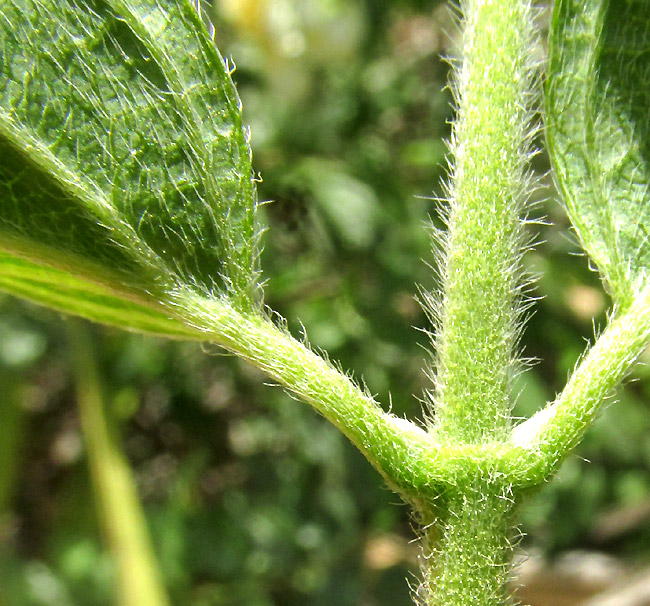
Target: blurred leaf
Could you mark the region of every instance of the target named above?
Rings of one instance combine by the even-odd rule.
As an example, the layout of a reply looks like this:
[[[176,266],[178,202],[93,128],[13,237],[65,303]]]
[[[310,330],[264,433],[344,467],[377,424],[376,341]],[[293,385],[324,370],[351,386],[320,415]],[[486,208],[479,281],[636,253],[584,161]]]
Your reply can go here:
[[[0,6],[0,219],[0,287],[58,309],[133,328],[174,335],[184,332],[157,303],[179,287],[191,287],[199,292],[226,295],[238,306],[251,307],[255,297],[256,262],[255,197],[247,135],[242,126],[240,104],[227,69],[190,0],[174,0],[161,4],[151,0],[97,2],[93,0],[20,0]]]
[[[615,298],[622,302],[628,301],[645,278],[650,262],[650,207],[648,203],[650,180],[650,50],[650,4],[645,0],[559,0],[555,7],[550,44],[550,60],[547,93],[548,141],[557,179],[571,219],[583,245],[600,270]]]
[[[352,248],[368,248],[374,240],[378,226],[379,202],[373,190],[368,186],[331,163],[326,161],[312,160],[305,162],[302,170],[319,206],[333,227],[335,232]]]
[[[169,602],[163,580],[158,568],[148,532],[145,516],[138,498],[137,487],[127,459],[121,449],[114,423],[106,409],[101,381],[95,358],[95,353],[89,327],[81,322],[70,322],[68,333],[76,378],[77,398],[82,429],[88,453],[89,464],[101,522],[106,535],[117,570],[116,594],[119,606],[166,606]],[[81,568],[88,559],[83,552],[79,553],[73,552],[67,563],[75,568]]]

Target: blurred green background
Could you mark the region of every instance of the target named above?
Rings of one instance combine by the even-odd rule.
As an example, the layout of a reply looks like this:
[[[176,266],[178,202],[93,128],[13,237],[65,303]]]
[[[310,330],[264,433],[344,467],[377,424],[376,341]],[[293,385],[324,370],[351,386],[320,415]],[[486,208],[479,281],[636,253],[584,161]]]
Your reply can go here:
[[[427,221],[440,225],[435,198],[442,196],[451,109],[444,55],[453,54],[454,21],[446,5],[432,0],[219,0],[215,8],[217,45],[238,64],[235,76],[251,130],[255,166],[263,178],[258,189],[267,230],[262,258],[267,304],[285,318],[293,335],[306,332],[311,343],[348,369],[397,414],[420,417],[419,397],[428,384],[422,369],[428,358],[427,321],[416,300],[417,288],[436,288]],[[215,350],[93,327],[92,332],[109,406],[135,474],[163,575],[174,604],[201,606],[349,606],[410,605],[408,581],[415,582],[417,552],[407,511],[355,449],[312,410],[273,387],[255,370]],[[0,606],[102,606],[114,603],[113,568],[99,529],[78,416],[63,317],[0,294],[0,545]],[[642,563],[650,560],[650,370],[640,365],[630,381],[556,479],[523,511],[523,548],[552,555],[574,549],[600,550]],[[522,339],[523,356],[537,360],[518,380],[515,415],[529,415],[561,388],[596,327],[603,325],[609,301],[576,244],[549,181],[547,160],[542,153],[534,161],[543,187],[532,215],[548,223],[529,227],[540,244],[525,257],[526,269],[539,276],[530,294],[538,299]]]

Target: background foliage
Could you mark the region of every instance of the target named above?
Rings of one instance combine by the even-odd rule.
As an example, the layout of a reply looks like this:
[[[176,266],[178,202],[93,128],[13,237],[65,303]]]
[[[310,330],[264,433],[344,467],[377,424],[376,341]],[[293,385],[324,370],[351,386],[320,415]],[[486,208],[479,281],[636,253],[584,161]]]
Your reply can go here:
[[[254,164],[264,179],[258,188],[269,230],[262,259],[267,304],[286,318],[294,335],[306,330],[310,342],[349,369],[397,413],[416,418],[426,378],[421,371],[427,322],[416,301],[417,286],[434,288],[426,221],[437,222],[435,197],[442,195],[450,96],[444,88],[448,69],[439,56],[452,53],[453,20],[445,5],[417,0],[220,0],[215,9],[219,48],[237,61],[236,78],[253,138]],[[203,606],[410,604],[406,579],[415,568],[408,514],[365,461],[335,429],[240,362],[194,345],[158,340],[97,327],[94,336],[110,408],[120,426],[124,447],[135,471],[164,576],[174,602]],[[62,317],[8,297],[0,298],[0,382],[3,394],[0,430],[0,605],[5,606],[99,606],[112,603],[111,565],[98,528],[74,398],[74,386]],[[642,365],[614,408],[609,408],[556,479],[525,512],[524,547],[554,554],[567,549],[595,548],[646,560],[650,557],[650,382]],[[525,258],[530,272],[541,274],[531,294],[539,299],[522,340],[525,356],[539,360],[520,379],[516,414],[531,414],[561,387],[594,330],[604,319],[609,302],[576,245],[549,184],[535,213],[550,223],[534,228],[541,244]],[[535,160],[540,175],[546,174],[547,162],[542,155]]]

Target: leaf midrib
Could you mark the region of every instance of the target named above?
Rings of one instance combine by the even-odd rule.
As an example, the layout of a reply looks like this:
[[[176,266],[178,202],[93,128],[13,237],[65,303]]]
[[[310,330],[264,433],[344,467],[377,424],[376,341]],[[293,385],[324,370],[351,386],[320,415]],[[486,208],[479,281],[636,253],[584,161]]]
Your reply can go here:
[[[11,115],[0,108],[0,137],[4,138],[24,159],[57,183],[63,193],[73,200],[79,200],[82,205],[90,208],[98,220],[111,230],[112,239],[123,245],[125,250],[137,257],[137,260],[143,267],[155,267],[163,278],[169,275],[169,269],[163,266],[160,258],[138,235],[131,225],[120,219],[116,210],[104,197],[104,193],[98,188],[94,188],[78,175],[71,171],[50,152],[48,148],[30,134],[27,129],[16,125]],[[0,248],[7,248],[5,243],[12,239],[9,235],[3,235],[4,247],[0,243]]]

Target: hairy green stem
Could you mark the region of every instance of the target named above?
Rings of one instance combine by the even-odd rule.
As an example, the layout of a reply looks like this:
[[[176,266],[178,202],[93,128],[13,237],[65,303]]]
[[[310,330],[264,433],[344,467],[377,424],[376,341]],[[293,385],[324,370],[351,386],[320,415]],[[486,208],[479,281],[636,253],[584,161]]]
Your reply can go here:
[[[424,578],[418,597],[422,606],[502,606],[509,601],[510,560],[512,555],[513,515],[514,501],[509,487],[479,476],[459,492],[450,496],[439,509],[437,517],[423,517],[432,521],[426,528],[421,562]]]
[[[439,334],[437,341],[437,368],[435,402],[436,430],[441,437],[456,442],[480,442],[506,438],[509,427],[510,394],[520,313],[517,294],[521,280],[519,264],[522,250],[521,215],[526,198],[531,114],[529,107],[532,96],[530,57],[532,45],[530,4],[524,0],[468,0],[462,3],[464,26],[461,64],[457,70],[454,84],[458,107],[458,116],[453,129],[452,151],[454,155],[450,193],[449,231],[446,242],[446,263],[443,271],[444,293]]]
[[[625,376],[636,359],[650,341],[650,287],[646,287],[633,301],[628,308],[619,312],[580,363],[556,401],[516,428],[512,435],[514,443],[535,452],[537,456],[530,461],[534,463],[527,473],[539,481],[547,477],[557,469],[564,458],[580,440],[601,409],[603,404],[616,386]]]
[[[575,94],[575,84],[600,79],[619,96],[606,68],[618,75],[620,57],[606,47],[622,37],[643,40],[630,28],[602,31],[611,38],[601,47],[600,19],[609,3],[593,0],[590,19],[582,19],[585,2],[559,0],[554,25],[566,51],[551,54],[551,70],[562,74],[549,88],[550,144],[564,191],[576,198],[567,205],[583,241],[608,277],[621,307],[555,402],[516,429],[511,428],[511,379],[516,369],[516,344],[520,323],[522,216],[529,191],[528,164],[532,139],[533,57],[531,0],[460,0],[463,28],[461,55],[453,84],[459,114],[453,128],[450,200],[441,305],[428,311],[439,317],[433,420],[429,432],[384,410],[349,377],[264,315],[256,305],[257,231],[248,139],[242,126],[240,105],[229,75],[190,1],[106,0],[99,11],[79,11],[76,2],[39,2],[10,2],[0,9],[0,45],[8,49],[0,83],[0,182],[4,183],[0,216],[0,288],[57,309],[126,328],[215,343],[252,363],[336,425],[415,509],[424,527],[423,583],[417,596],[424,606],[502,606],[507,603],[515,506],[529,489],[546,481],[596,416],[604,400],[650,340],[650,286],[634,298],[646,278],[648,238],[642,214],[647,194],[636,137],[645,132],[647,98],[637,98],[638,124],[624,129],[629,108],[590,115],[595,88]],[[106,413],[88,334],[78,325],[70,333],[76,369],[81,420],[106,531],[118,560],[122,605],[161,606],[168,602],[155,566],[133,480]],[[647,73],[643,42],[629,79],[634,84]],[[599,136],[615,154],[591,166]],[[616,198],[613,177],[635,186]],[[628,10],[633,17],[645,4],[639,0]],[[599,260],[603,241],[612,250]],[[574,154],[576,141],[590,145]],[[150,145],[139,134],[153,135]]]
[[[375,468],[379,470],[391,487],[402,493],[412,493],[415,484],[434,483],[442,478],[434,473],[427,474],[417,467],[426,452],[430,451],[430,469],[436,467],[435,450],[426,432],[413,423],[384,411],[369,393],[363,391],[348,377],[326,360],[316,354],[305,344],[295,339],[264,316],[239,312],[224,301],[197,297],[192,292],[182,291],[177,294],[183,306],[181,316],[184,321],[203,334],[204,339],[212,341],[250,362],[314,408],[343,432],[361,451]]]
[[[521,284],[520,258],[524,247],[521,216],[527,199],[533,90],[531,60],[532,42],[532,14],[529,0],[466,0],[461,3],[463,24],[462,53],[453,84],[459,111],[453,129],[450,204],[443,273],[443,299],[437,343],[437,365],[433,435],[437,442],[456,444],[496,444],[496,460],[481,460],[475,474],[470,463],[451,489],[437,500],[435,525],[427,533],[425,545],[430,544],[431,557],[424,557],[424,581],[418,598],[427,606],[502,606],[508,602],[514,501],[511,476],[498,473],[491,465],[508,461],[508,449],[498,447],[510,437],[511,381],[516,365],[516,344],[521,312],[518,292]]]

